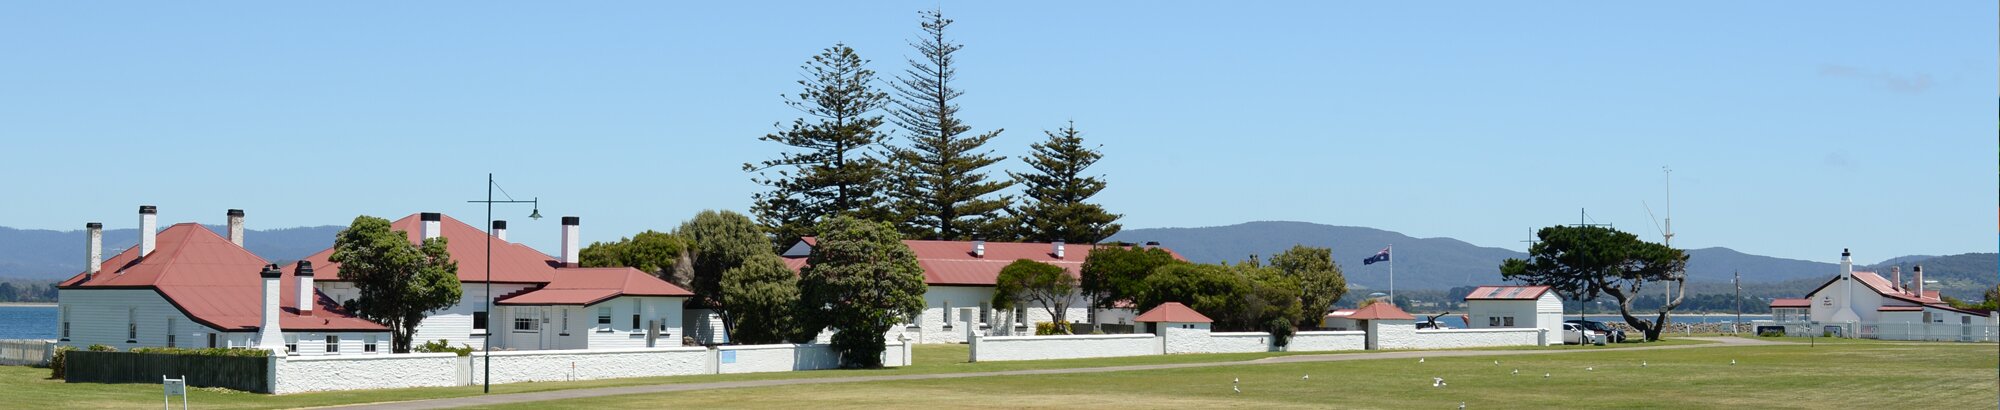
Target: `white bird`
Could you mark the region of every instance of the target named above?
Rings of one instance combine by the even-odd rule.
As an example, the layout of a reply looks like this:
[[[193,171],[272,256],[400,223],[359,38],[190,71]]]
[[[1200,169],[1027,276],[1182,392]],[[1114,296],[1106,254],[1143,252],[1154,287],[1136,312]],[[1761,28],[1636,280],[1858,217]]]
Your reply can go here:
[[[1434,377],[1433,387],[1443,387],[1446,385],[1443,378]]]
[[[1641,367],[1647,367],[1648,365],[1648,363],[1644,361],[1642,361]]]
[[[1736,365],[1737,363],[1735,359],[1733,359],[1730,361],[1730,365]]]
[[[1519,372],[1517,368],[1512,371],[1512,375],[1518,375]]]
[[[1240,394],[1241,392],[1240,388],[1237,386],[1232,386],[1232,389],[1235,393]]]
[[[1496,360],[1494,362],[1493,360],[1493,365],[1497,366],[1500,365],[1500,362]]]
[[[1465,403],[1466,402],[1461,402],[1458,407],[1458,409],[1463,410],[1466,408]]]
[[[1594,367],[1588,367],[1587,366],[1586,371],[1594,371]]]
[[[1425,358],[1420,358],[1419,361],[1419,363],[1423,363],[1425,362]]]
[[[1240,378],[1233,378],[1232,383],[1232,384],[1236,384],[1240,383]]]
[[[1551,373],[1545,373],[1544,378],[1547,379],[1551,377]]]
[[[1302,376],[1301,380],[1309,380],[1310,377],[1309,374],[1306,374]]]

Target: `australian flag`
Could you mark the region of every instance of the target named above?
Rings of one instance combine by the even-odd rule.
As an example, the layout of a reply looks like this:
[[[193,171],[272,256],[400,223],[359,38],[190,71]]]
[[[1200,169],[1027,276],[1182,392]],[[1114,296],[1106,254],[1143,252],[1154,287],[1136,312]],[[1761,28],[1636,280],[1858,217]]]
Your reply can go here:
[[[1384,262],[1389,261],[1391,257],[1389,248],[1385,248],[1374,255],[1364,260],[1364,265],[1369,265],[1378,262]]]

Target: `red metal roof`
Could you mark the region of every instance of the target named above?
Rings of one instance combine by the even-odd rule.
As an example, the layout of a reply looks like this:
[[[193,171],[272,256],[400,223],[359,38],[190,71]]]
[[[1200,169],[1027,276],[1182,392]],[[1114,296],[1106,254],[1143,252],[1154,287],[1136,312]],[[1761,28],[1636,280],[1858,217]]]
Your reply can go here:
[[[661,296],[682,297],[691,296],[692,293],[639,270],[627,267],[611,268],[569,268],[559,269],[554,280],[541,288],[521,294],[500,299],[495,303],[509,305],[590,305],[621,296]]]
[[[1474,289],[1465,299],[1470,300],[1534,300],[1550,290],[1550,286],[1499,286],[1481,286]]]
[[[904,244],[915,253],[919,265],[924,271],[928,285],[993,286],[1001,269],[1019,259],[1026,259],[1062,267],[1073,276],[1079,275],[1080,267],[1095,246],[1091,244],[1066,244],[1064,258],[1055,259],[1052,243],[1019,242],[985,242],[985,256],[974,256],[971,241],[904,240]],[[797,270],[802,269],[806,262],[804,258],[788,258],[787,265]],[[816,237],[801,238],[809,246],[816,246]],[[1178,260],[1186,260],[1169,249],[1161,248]]]
[[[1212,323],[1211,319],[1178,302],[1166,302],[1141,314],[1134,319],[1135,322],[1150,323],[1170,322],[1177,323]]]
[[[1796,299],[1788,298],[1777,298],[1770,303],[1769,307],[1774,308],[1810,308],[1810,300],[1801,298]]]
[[[66,289],[153,289],[192,320],[222,331],[254,331],[261,325],[263,280],[259,273],[268,262],[194,222],[171,225],[156,235],[156,248],[151,255],[139,259],[136,245],[104,261],[102,272],[86,280],[82,272],[59,285]],[[285,330],[325,330],[388,331],[385,327],[347,314],[329,298],[317,293],[316,312],[310,316],[300,316],[297,310],[298,281],[292,275],[280,278],[280,327]]]
[[[1990,313],[1959,309],[1951,306],[1940,298],[1936,291],[1926,290],[1921,296],[1908,289],[1896,289],[1890,281],[1873,272],[1855,271],[1853,275],[1864,287],[1886,298],[1894,299],[1934,308],[1984,317],[1988,317]],[[1837,275],[1826,283],[1806,294],[1809,296],[1839,281],[1841,277]]]
[[[555,279],[558,262],[552,257],[525,245],[500,240],[473,226],[466,224],[446,215],[440,220],[441,236],[447,239],[447,249],[457,264],[460,282],[487,282],[485,266],[486,241],[492,241],[492,282],[505,283],[546,283]],[[339,264],[328,261],[333,249],[329,248],[304,258],[314,264],[316,281],[339,281]],[[421,243],[422,237],[420,214],[412,214],[391,223],[392,229],[404,231],[413,243]],[[286,267],[287,274],[291,274],[291,267]]]
[[[1416,318],[1390,303],[1384,302],[1378,302],[1356,309],[1353,314],[1347,316],[1348,319],[1361,320],[1413,320]]]
[[[1877,309],[1880,311],[1888,312],[1895,311],[1900,311],[1919,312],[1923,310],[1923,307],[1919,306],[1883,306]]]

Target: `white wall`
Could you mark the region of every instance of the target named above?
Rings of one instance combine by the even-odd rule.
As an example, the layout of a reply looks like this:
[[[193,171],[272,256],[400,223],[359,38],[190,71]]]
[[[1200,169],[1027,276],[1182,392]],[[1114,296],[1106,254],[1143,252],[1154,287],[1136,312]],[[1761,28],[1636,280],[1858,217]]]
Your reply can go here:
[[[473,312],[484,309],[486,301],[485,284],[480,282],[467,282],[462,284],[462,296],[459,303],[427,316],[419,325],[413,339],[413,346],[440,339],[447,340],[451,346],[469,345],[475,349],[482,349],[486,338],[473,336],[477,331],[473,330]],[[492,288],[493,294],[503,296],[528,288],[526,284],[493,283]],[[497,320],[498,314],[489,314],[489,325],[496,334],[507,330],[511,323]],[[350,286],[346,282],[316,281],[315,286],[324,290],[343,285]],[[495,347],[507,347],[502,340]]]
[[[1123,335],[1014,336],[977,338],[970,349],[971,360],[975,362],[1137,356],[1162,354],[1161,341],[1158,336],[1147,334]]]
[[[281,357],[274,361],[273,391],[276,395],[305,392],[422,387],[446,387],[464,384],[461,373],[465,370],[460,357],[451,353],[418,353],[354,356]]]
[[[1318,351],[1332,351],[1365,350],[1365,331],[1304,331],[1295,333],[1286,347],[1287,351],[1297,352]]]
[[[95,343],[126,350],[136,347],[167,347],[169,322],[174,329],[176,347],[206,347],[208,333],[223,333],[193,321],[152,289],[58,289],[58,333],[64,320],[70,324],[70,337],[59,341],[60,346],[85,347]],[[136,323],[138,339],[128,339],[128,323]],[[218,345],[226,344],[231,338],[219,336]],[[243,340],[241,335],[233,340]]]
[[[1378,336],[1379,349],[1444,349],[1501,346],[1534,346],[1543,344],[1543,333],[1541,329],[1534,328],[1524,329],[1468,329],[1420,330],[1412,328],[1405,331],[1399,326],[1383,326],[1384,331]]]
[[[1165,338],[1165,354],[1265,352],[1272,351],[1270,334],[1261,332],[1212,332],[1204,327],[1190,328],[1170,327],[1163,323],[1161,330]]]
[[[905,335],[914,343],[966,343],[963,323],[951,324],[950,329],[946,329],[947,323],[955,319],[955,315],[948,315],[944,309],[948,306],[952,310],[987,307],[989,322],[992,314],[989,306],[993,293],[993,287],[965,286],[930,286],[924,296],[925,307],[920,315],[916,326],[893,326],[889,332],[891,340],[898,334]]]
[[[390,353],[394,349],[391,332],[342,332],[284,331],[283,336],[288,343],[296,340],[297,351],[290,354],[294,356],[355,355],[373,355]],[[327,335],[338,336],[338,349],[334,352],[328,352]],[[376,346],[376,352],[367,352],[366,346],[372,336]],[[204,347],[206,342],[202,340]],[[413,343],[413,347],[419,343]]]
[[[1371,339],[1369,349],[1373,350],[1390,349],[1413,349],[1422,348],[1415,335],[1414,320],[1367,320],[1365,325]]]
[[[830,346],[823,344],[775,344],[769,345],[718,346],[715,350],[717,373],[723,374],[832,369],[841,367],[839,354]],[[909,345],[889,341],[882,356],[884,367],[899,367],[908,365],[910,357]]]
[[[575,309],[583,316],[589,337],[588,349],[616,349],[648,347],[645,326],[648,321],[660,321],[665,327],[653,347],[677,347],[682,345],[681,338],[686,335],[683,325],[684,317],[682,309],[685,298],[675,297],[616,297],[600,304]],[[610,307],[612,319],[609,325],[597,324],[597,313],[601,307]],[[635,313],[640,315],[640,328],[631,327],[632,317]]]
[[[492,375],[494,384],[537,381],[557,381],[709,374],[714,373],[709,349],[700,347],[674,347],[649,349],[587,350],[492,352]],[[471,383],[478,384],[484,380],[484,354],[476,351],[471,357]]]
[[[1483,328],[1532,328],[1536,327],[1538,300],[1469,300],[1466,301],[1468,313],[1468,328],[1478,329]],[[1514,320],[1511,326],[1504,321],[1497,325],[1492,323],[1493,318],[1506,318],[1511,316]]]

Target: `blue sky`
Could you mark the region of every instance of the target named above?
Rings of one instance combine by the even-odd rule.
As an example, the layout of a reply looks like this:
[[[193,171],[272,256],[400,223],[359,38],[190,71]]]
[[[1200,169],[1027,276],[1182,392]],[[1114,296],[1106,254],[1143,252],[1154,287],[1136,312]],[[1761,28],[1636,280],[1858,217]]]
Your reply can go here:
[[[1657,239],[1642,201],[1663,212],[1663,166],[1671,166],[1677,247],[1721,246],[1781,257],[1829,261],[1850,247],[1864,263],[1904,255],[1995,251],[1997,48],[1994,2],[1721,2],[1642,6],[1588,3],[1458,4],[1439,9],[1308,3],[944,4],[960,53],[961,112],[975,131],[1006,129],[988,147],[1011,158],[990,172],[1026,169],[1017,159],[1043,132],[1071,120],[1108,155],[1095,169],[1112,183],[1098,198],[1131,228],[1227,225],[1252,220],[1293,220],[1372,227],[1521,250],[1531,227],[1575,222],[1582,207],[1598,222]],[[88,220],[131,228],[136,205],[158,204],[164,221],[220,222],[226,208],[244,208],[255,228],[342,224],[359,214],[395,217],[429,210],[477,221],[487,171],[517,198],[540,196],[547,219],[526,221],[527,208],[502,208],[516,239],[553,252],[559,215],[583,216],[586,241],[609,240],[645,229],[669,229],[701,209],[747,209],[754,186],[739,165],[775,156],[778,146],[754,139],[797,116],[778,96],[796,91],[799,64],[836,41],[852,45],[886,76],[903,70],[920,11],[935,2],[734,4],[445,2],[340,4],[31,2],[0,7],[0,142],[0,226],[75,230]]]

